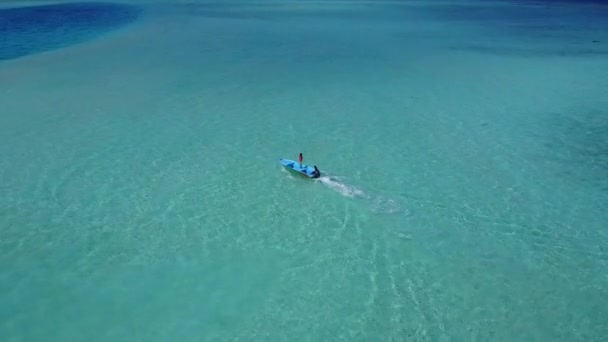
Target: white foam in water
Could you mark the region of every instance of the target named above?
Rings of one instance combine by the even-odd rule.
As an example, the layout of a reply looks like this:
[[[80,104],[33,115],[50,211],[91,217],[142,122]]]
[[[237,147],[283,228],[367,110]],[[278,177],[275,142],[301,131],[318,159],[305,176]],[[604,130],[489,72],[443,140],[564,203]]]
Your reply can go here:
[[[335,178],[325,177],[321,177],[316,180],[339,192],[343,195],[350,198],[361,197],[369,198],[362,190],[352,186],[347,185],[339,181]]]
[[[402,211],[402,207],[395,200],[378,197],[374,199],[374,206],[373,211],[376,213],[394,214]]]
[[[345,196],[351,198],[363,198],[372,201],[372,210],[374,213],[385,214],[393,214],[402,212],[403,210],[402,206],[396,201],[392,199],[379,196],[372,196],[360,189],[340,181],[343,177],[328,176],[317,178],[317,181],[322,183]]]

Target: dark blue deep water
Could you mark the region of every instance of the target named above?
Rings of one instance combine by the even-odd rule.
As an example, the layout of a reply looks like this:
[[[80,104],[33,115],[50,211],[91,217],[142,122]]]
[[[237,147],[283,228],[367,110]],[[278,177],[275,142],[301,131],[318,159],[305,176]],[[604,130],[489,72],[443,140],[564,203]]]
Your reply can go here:
[[[0,9],[0,60],[13,59],[50,50],[65,47],[92,39],[102,34],[132,22],[138,18],[141,12],[138,7],[120,4],[106,3],[69,3],[50,5]]]

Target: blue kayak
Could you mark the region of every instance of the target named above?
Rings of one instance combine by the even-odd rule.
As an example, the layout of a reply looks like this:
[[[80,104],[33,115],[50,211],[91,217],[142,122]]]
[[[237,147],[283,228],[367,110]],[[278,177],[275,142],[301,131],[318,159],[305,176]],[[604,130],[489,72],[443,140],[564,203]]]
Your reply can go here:
[[[300,164],[300,163],[293,160],[285,159],[281,158],[280,162],[284,167],[290,171],[295,172],[306,177],[311,178],[320,178],[320,172],[316,166],[312,167],[304,164]]]

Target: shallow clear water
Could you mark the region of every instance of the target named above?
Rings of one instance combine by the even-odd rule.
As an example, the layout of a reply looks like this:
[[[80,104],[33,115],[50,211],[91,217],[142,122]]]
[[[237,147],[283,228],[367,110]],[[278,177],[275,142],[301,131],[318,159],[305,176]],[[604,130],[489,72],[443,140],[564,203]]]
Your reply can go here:
[[[321,3],[144,5],[139,20],[79,44],[0,62],[0,180],[0,340],[270,340],[454,340],[599,341],[605,337],[608,301],[607,190],[608,75],[606,10],[601,7],[551,6],[465,3]],[[301,151],[307,163],[316,164],[325,175],[316,182],[295,177],[280,168],[279,157],[295,159]]]

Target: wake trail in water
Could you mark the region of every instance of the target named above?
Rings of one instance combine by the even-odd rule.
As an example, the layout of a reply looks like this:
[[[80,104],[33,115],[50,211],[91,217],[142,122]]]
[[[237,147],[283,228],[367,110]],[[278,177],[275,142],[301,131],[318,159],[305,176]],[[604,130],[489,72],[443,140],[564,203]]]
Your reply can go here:
[[[372,211],[376,213],[392,214],[405,211],[403,207],[395,200],[381,196],[374,196],[367,193],[361,189],[345,183],[340,177],[330,176],[323,176],[315,180],[338,192],[344,196],[350,198],[360,198],[371,201]]]
[[[348,185],[340,181],[335,177],[324,176],[317,179],[315,179],[319,182],[323,183],[323,184],[347,197],[352,198],[358,197],[369,198],[369,197],[364,191],[353,186]]]

